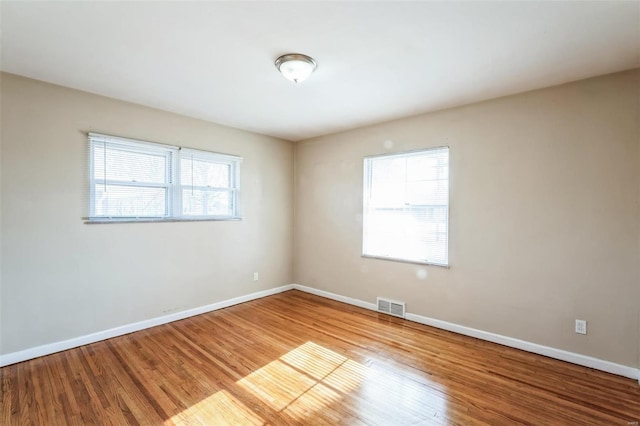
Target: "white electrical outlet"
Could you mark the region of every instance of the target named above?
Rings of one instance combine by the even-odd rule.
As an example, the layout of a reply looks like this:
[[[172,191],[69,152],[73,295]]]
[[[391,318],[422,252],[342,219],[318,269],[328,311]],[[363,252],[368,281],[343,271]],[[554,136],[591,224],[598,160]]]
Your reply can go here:
[[[575,332],[579,334],[587,334],[587,322],[586,320],[582,320],[576,319],[575,322]]]
[[[260,280],[259,279],[259,274],[258,272],[254,272],[253,276],[253,280],[256,281]]]

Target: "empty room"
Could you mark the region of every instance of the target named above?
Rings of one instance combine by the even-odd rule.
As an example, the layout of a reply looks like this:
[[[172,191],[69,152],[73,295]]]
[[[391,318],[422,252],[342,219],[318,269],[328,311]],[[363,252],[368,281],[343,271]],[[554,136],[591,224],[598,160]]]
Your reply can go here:
[[[1,1],[0,13],[0,425],[640,425],[640,2],[636,1],[286,1]]]

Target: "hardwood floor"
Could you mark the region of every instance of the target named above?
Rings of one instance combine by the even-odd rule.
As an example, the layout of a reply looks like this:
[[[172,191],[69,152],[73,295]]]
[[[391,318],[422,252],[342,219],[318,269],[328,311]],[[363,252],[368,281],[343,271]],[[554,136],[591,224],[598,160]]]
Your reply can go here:
[[[398,319],[294,290],[214,312],[10,366],[0,369],[2,388],[1,425],[127,424],[158,425],[284,424],[469,425],[479,424],[596,425],[637,425],[640,420],[640,387],[636,381]]]

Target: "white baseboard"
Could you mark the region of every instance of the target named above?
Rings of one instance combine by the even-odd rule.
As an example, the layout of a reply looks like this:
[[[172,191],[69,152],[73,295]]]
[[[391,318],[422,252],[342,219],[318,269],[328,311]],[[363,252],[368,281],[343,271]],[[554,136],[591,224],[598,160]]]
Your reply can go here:
[[[371,310],[377,310],[377,305],[373,303],[369,303],[361,300],[348,297],[329,292],[298,284],[292,284],[293,288],[298,290],[319,296],[338,301],[352,305]]]
[[[640,380],[640,371],[635,368],[588,356],[559,349],[489,332],[468,327],[440,320],[409,313],[404,317],[408,320],[438,328],[496,343],[518,349],[587,367],[630,378]]]
[[[640,382],[640,370],[635,368],[592,357],[513,338],[440,320],[406,312],[405,319],[437,328],[519,349],[529,352],[595,369],[629,378],[636,379]],[[298,284],[293,284],[293,288],[305,292],[371,310],[378,309],[375,304]]]
[[[282,286],[233,298],[223,301],[163,316],[141,321],[82,336],[58,342],[51,343],[3,355],[0,355],[0,367],[55,353],[88,344],[100,341],[149,328],[209,312],[290,290],[294,288],[293,284]]]
[[[134,332],[220,309],[294,289],[374,311],[378,308],[375,304],[298,284],[290,284],[183,311],[130,324],[62,341],[39,346],[11,353],[0,355],[0,367],[20,362]],[[407,312],[405,318],[408,320],[465,335],[523,350],[633,379],[640,381],[640,370],[635,368],[592,357],[513,338]]]

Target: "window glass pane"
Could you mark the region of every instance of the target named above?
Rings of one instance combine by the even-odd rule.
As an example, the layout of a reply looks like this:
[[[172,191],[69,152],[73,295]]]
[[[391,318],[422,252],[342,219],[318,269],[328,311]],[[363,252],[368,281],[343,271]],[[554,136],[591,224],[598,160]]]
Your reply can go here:
[[[183,215],[188,216],[230,216],[234,214],[231,191],[187,189],[183,189],[182,196]]]
[[[448,265],[448,207],[449,197],[448,166],[448,147],[418,152],[365,159],[365,187],[363,227],[363,254],[372,256]]]
[[[181,158],[181,184],[184,186],[205,187],[230,188],[230,178],[231,168],[229,164],[220,163],[194,158],[191,155],[187,154]]]
[[[372,163],[372,174],[371,172],[373,186],[375,186],[383,182],[395,182],[397,183],[405,181],[406,169],[406,159],[403,157],[394,157],[386,158],[383,157],[377,158]]]
[[[156,188],[131,186],[109,185],[105,186],[99,183],[94,186],[95,204],[95,216],[111,216],[140,217],[149,216],[158,217],[167,215],[167,205],[166,201],[167,193],[167,189],[162,187]]]
[[[406,159],[394,157],[388,158],[381,157],[371,163],[371,177],[370,200],[371,205],[382,207],[403,207],[405,202],[405,191]]]
[[[430,261],[436,263],[446,263],[446,235],[447,231],[446,210],[442,207],[440,211],[427,213],[423,210],[389,211],[377,211],[371,212],[369,225],[372,231],[368,233],[368,247],[371,252],[379,256],[418,261]]]
[[[407,182],[406,187],[406,193],[405,200],[410,205],[446,205],[447,203],[448,195],[446,182],[440,181],[417,181],[415,182]]]
[[[111,147],[107,144],[106,148],[97,143],[94,147],[94,179],[99,180],[111,180],[127,182],[164,183],[167,181],[167,155],[160,153],[156,154],[141,152],[137,152],[121,149]]]
[[[446,157],[435,152],[433,154],[427,155],[419,155],[407,157],[407,181],[420,181],[429,180],[446,179],[448,175],[448,162]]]
[[[142,218],[179,219],[183,217],[190,219],[213,217],[217,219],[236,218],[239,211],[238,202],[240,157],[166,145],[89,133],[90,159],[91,174],[90,179],[91,197],[89,209],[90,220],[103,221],[116,220],[120,217],[129,219]]]

